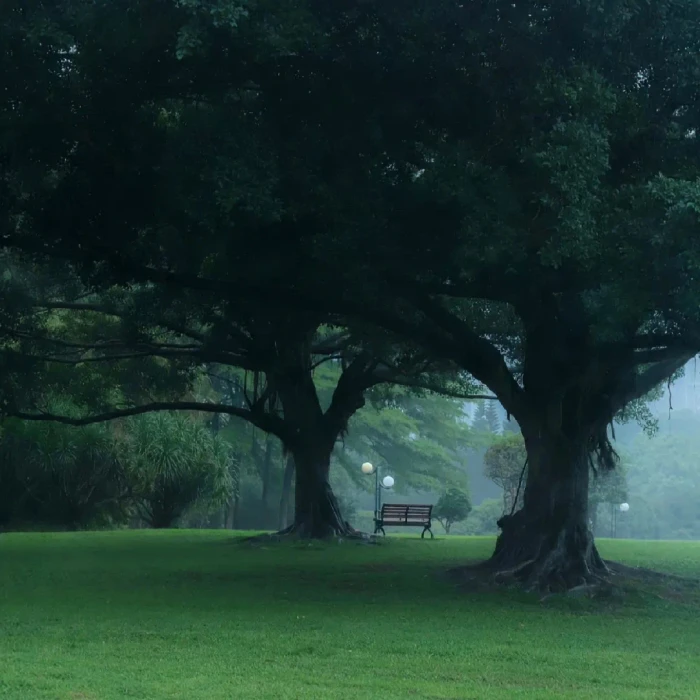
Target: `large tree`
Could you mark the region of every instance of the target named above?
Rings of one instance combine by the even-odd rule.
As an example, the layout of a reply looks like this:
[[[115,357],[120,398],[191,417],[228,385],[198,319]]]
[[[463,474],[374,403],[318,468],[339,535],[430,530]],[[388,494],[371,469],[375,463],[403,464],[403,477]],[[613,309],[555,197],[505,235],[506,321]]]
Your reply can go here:
[[[351,415],[362,405],[364,392],[379,382],[424,374],[428,363],[411,350],[395,349],[349,338],[333,309],[289,311],[279,290],[300,275],[319,275],[316,258],[307,254],[318,238],[314,214],[322,209],[345,224],[351,221],[352,189],[324,186],[317,170],[328,157],[328,144],[316,144],[305,89],[315,70],[306,58],[299,74],[292,64],[308,43],[321,50],[338,18],[312,14],[313,4],[292,11],[272,3],[242,11],[233,3],[182,3],[162,1],[156,13],[148,3],[130,2],[91,6],[66,1],[51,11],[40,5],[8,10],[6,61],[38,71],[50,97],[44,112],[23,87],[20,74],[12,73],[14,105],[6,117],[17,142],[35,144],[29,155],[7,147],[7,241],[34,257],[68,260],[79,272],[93,297],[80,293],[80,301],[50,296],[36,302],[42,309],[104,314],[125,320],[121,335],[110,342],[74,345],[76,363],[106,359],[117,362],[153,356],[172,361],[240,367],[251,372],[253,386],[244,403],[221,408],[279,437],[295,459],[297,505],[293,531],[312,536],[348,531],[327,480],[332,449]],[[314,366],[332,356],[344,365],[329,406],[321,407],[313,381]],[[88,421],[175,406],[164,401],[84,417]],[[246,298],[247,283],[262,284],[270,295],[263,305]],[[364,168],[356,156],[344,166],[348,177]],[[179,407],[216,410],[216,406],[190,402]],[[53,124],[50,138],[39,138],[46,122]],[[15,408],[16,416],[50,418]],[[129,286],[129,293],[120,294],[114,285]],[[105,35],[102,26],[119,28]],[[352,139],[342,148],[352,152]]]
[[[392,302],[370,306],[357,284],[355,300],[322,298],[322,302],[372,320],[459,364],[489,388],[521,426],[529,462],[522,509],[500,520],[502,531],[491,563],[497,572],[540,587],[566,587],[597,580],[607,572],[588,527],[589,466],[611,470],[616,462],[609,429],[616,414],[672,376],[699,350],[697,214],[700,210],[697,72],[700,10],[697,3],[606,3],[587,3],[459,5],[440,3],[422,20],[407,11],[405,24],[377,4],[369,11],[377,20],[361,55],[370,62],[371,45],[393,46],[382,67],[388,76],[399,64],[421,90],[430,75],[438,78],[439,90],[421,92],[421,101],[403,94],[405,113],[428,120],[410,184],[396,176],[405,160],[376,178],[388,193],[367,229],[373,234],[361,238],[374,267],[372,297]],[[416,67],[410,71],[402,39],[419,38],[412,46]],[[336,258],[347,262],[358,237],[347,236],[347,250],[335,251]],[[300,302],[319,305],[319,298],[300,293]]]
[[[288,532],[305,537],[324,537],[333,533],[349,535],[353,530],[344,519],[330,484],[331,455],[338,440],[346,433],[349,419],[364,405],[367,390],[387,382],[466,396],[469,387],[435,373],[448,365],[426,359],[424,354],[397,347],[377,333],[371,335],[321,324],[319,314],[279,312],[241,301],[235,308],[198,292],[177,294],[148,285],[122,291],[117,288],[87,295],[83,292],[77,301],[58,298],[57,293],[34,302],[39,314],[67,316],[67,321],[50,323],[51,333],[23,333],[19,355],[26,355],[29,348],[42,347],[41,354],[33,357],[44,362],[44,375],[53,376],[52,391],[71,391],[78,377],[99,377],[101,392],[84,403],[83,416],[61,416],[42,403],[42,396],[23,392],[5,407],[5,412],[27,420],[56,420],[75,425],[164,410],[198,410],[238,417],[280,440],[293,459],[295,470],[295,519]],[[190,396],[147,400],[137,394],[115,406],[114,394],[105,390],[105,380],[119,384],[121,364],[133,367],[144,362],[144,373],[157,366],[163,375],[188,372],[192,381],[204,370],[211,387],[203,392],[201,381],[190,387]],[[315,375],[327,362],[334,366],[330,385],[320,392]],[[52,372],[53,364],[75,366],[76,375]]]
[[[697,73],[700,69],[699,6],[690,0],[583,2],[409,2],[283,3],[143,3],[122,1],[49,17],[16,11],[3,31],[4,60],[11,89],[6,118],[14,143],[32,143],[31,159],[4,147],[7,242],[78,261],[88,281],[146,282],[207,293],[230,305],[245,297],[268,305],[365,319],[454,362],[491,390],[521,427],[529,462],[522,510],[500,521],[502,532],[491,564],[533,586],[571,586],[606,574],[587,526],[589,463],[608,470],[615,462],[607,427],[624,407],[670,377],[699,349],[697,224],[700,207]],[[42,92],[41,103],[22,81],[22,66]],[[266,266],[245,264],[252,256]]]
[[[522,509],[500,521],[502,530],[492,562],[498,571],[542,587],[570,586],[597,579],[606,572],[588,529],[589,464],[608,470],[616,464],[608,430],[615,416],[629,404],[675,374],[698,350],[698,247],[700,150],[696,130],[699,116],[697,83],[699,6],[695,3],[674,2],[661,5],[607,3],[603,14],[596,3],[500,6],[489,21],[492,31],[473,40],[482,60],[464,73],[463,93],[478,94],[489,119],[482,121],[465,103],[448,117],[463,123],[450,125],[445,116],[446,148],[435,148],[415,186],[436,212],[431,238],[436,249],[453,253],[430,270],[424,261],[408,271],[388,265],[389,288],[425,319],[427,328],[388,312],[378,321],[416,338],[421,333],[426,346],[450,356],[490,388],[522,428],[529,464]],[[402,251],[409,235],[406,221],[394,239]],[[464,24],[464,53],[475,58]],[[450,208],[451,217],[439,216],[438,204]]]

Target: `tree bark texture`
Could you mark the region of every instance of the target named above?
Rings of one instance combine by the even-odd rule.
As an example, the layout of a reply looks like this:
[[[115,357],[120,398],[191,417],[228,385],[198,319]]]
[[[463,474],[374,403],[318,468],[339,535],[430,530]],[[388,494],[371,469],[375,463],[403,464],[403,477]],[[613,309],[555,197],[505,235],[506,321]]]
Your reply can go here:
[[[496,570],[498,577],[504,580],[511,579],[525,584],[526,588],[544,590],[563,590],[600,581],[608,571],[596,548],[588,520],[589,459],[585,434],[581,437],[566,436],[561,433],[552,435],[542,431],[538,434],[525,436],[528,459],[528,471],[522,508],[513,514],[504,516],[498,523],[502,531],[489,564]]]
[[[335,536],[349,536],[355,533],[354,529],[343,519],[338,502],[334,494],[329,480],[331,451],[323,442],[313,442],[293,451],[295,470],[295,509],[293,523],[283,532],[305,539],[323,539]]]
[[[295,481],[295,512],[292,524],[279,533],[307,539],[323,539],[336,535],[349,536],[356,532],[343,518],[336,498],[330,484],[330,461],[336,440],[345,428],[348,418],[364,403],[362,390],[342,392],[340,381],[329,411],[323,412],[313,380],[311,368],[297,357],[288,358],[287,370],[276,375],[274,379],[286,421],[292,430],[293,437],[287,442],[286,447],[293,457]]]

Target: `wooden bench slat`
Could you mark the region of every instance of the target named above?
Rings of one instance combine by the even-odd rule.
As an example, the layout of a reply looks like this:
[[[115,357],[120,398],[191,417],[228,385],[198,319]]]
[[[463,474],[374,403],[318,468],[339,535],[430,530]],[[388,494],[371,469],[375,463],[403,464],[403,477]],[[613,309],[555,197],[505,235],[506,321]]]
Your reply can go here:
[[[375,520],[375,532],[382,531],[384,525],[388,526],[423,527],[423,532],[421,536],[423,538],[426,531],[430,532],[432,539],[433,535],[431,528],[431,524],[432,505],[419,504],[415,505],[411,504],[383,504],[380,512]]]

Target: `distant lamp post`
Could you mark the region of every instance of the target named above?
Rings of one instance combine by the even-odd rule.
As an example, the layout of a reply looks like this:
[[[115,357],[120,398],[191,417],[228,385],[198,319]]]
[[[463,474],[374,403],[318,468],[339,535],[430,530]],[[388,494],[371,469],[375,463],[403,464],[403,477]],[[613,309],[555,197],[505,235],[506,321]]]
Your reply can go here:
[[[618,505],[612,504],[612,537],[616,539],[617,525],[617,512],[624,513],[629,511],[630,507],[629,503],[625,502]]]
[[[382,489],[389,490],[394,486],[395,482],[394,478],[389,475],[384,476],[380,482],[379,473],[379,469],[369,462],[364,462],[361,467],[361,470],[364,475],[375,475],[375,508],[374,517],[376,522],[380,515],[381,507],[381,493]]]

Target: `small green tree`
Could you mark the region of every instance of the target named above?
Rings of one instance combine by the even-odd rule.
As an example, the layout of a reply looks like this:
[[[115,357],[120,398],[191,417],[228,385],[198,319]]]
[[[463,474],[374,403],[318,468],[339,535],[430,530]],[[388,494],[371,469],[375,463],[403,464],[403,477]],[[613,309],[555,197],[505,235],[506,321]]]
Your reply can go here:
[[[230,498],[235,486],[235,478],[231,472],[232,451],[229,444],[211,433],[203,421],[197,421],[183,414],[158,413],[141,416],[125,422],[124,429],[117,441],[117,452],[130,477],[138,513],[152,528],[170,528],[189,508],[206,506],[212,509],[220,507]]]
[[[503,512],[510,512],[517,498],[519,504],[522,494],[518,494],[518,487],[521,482],[521,475],[524,481],[523,471],[527,456],[525,447],[521,434],[508,433],[496,441],[487,451],[484,457],[485,472],[486,476],[503,489]]]
[[[478,433],[481,432],[490,432],[490,427],[485,404],[485,401],[481,401],[477,405],[475,413],[471,425],[473,431]]]
[[[450,488],[442,494],[437,503],[434,510],[434,516],[443,526],[448,535],[453,524],[466,520],[472,509],[471,501],[468,494],[460,489],[454,488]]]

